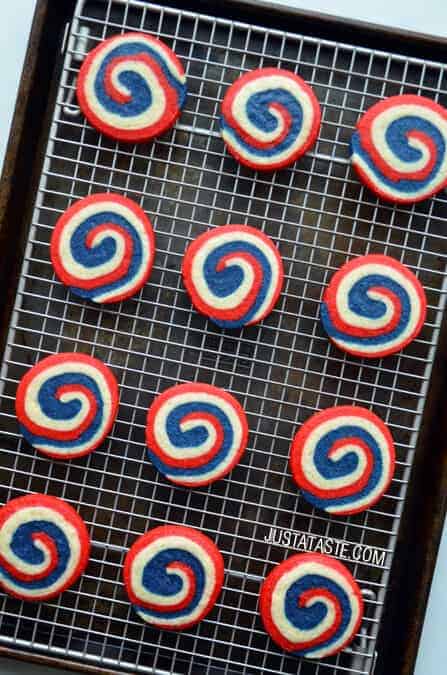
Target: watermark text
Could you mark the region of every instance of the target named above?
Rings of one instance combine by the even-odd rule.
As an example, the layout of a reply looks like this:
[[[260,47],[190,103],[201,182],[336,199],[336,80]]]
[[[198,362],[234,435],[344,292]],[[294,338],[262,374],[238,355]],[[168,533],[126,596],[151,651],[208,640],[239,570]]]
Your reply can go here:
[[[292,530],[273,527],[270,527],[268,534],[264,538],[265,543],[293,549],[297,551],[308,552],[316,552],[332,556],[349,561],[374,565],[375,567],[385,568],[387,561],[387,551],[379,548],[358,543],[349,542],[333,538]]]

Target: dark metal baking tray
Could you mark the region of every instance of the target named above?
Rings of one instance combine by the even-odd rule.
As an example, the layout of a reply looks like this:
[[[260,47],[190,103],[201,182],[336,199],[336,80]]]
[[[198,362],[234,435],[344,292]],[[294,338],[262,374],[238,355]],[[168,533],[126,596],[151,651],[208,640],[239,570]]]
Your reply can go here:
[[[3,314],[5,350],[1,376],[0,439],[2,501],[34,490],[61,496],[74,505],[86,520],[93,538],[92,560],[80,583],[52,602],[32,605],[1,596],[0,644],[7,652],[119,672],[328,674],[410,673],[443,516],[445,476],[441,383],[446,364],[441,349],[435,360],[446,296],[446,194],[408,208],[379,203],[351,173],[348,142],[358,116],[378,99],[403,92],[422,94],[446,104],[446,73],[439,44],[431,40],[249,3],[196,3],[193,12],[183,3],[163,6],[130,0],[90,0],[59,3],[50,0],[39,3],[3,179],[1,240],[6,254],[1,280],[8,291]],[[77,108],[73,90],[82,57],[101,39],[126,30],[148,30],[170,44],[185,64],[190,92],[186,108],[174,130],[153,143],[129,147],[104,138],[88,125]],[[368,513],[341,519],[328,518],[311,508],[297,493],[287,466],[289,443],[298,425],[316,409],[353,402],[371,408],[389,424],[397,445],[397,473],[388,494]],[[132,300],[102,309],[76,299],[54,278],[47,248],[55,220],[77,197],[112,189],[140,202],[155,224],[158,256],[150,283]],[[320,663],[296,659],[281,652],[264,633],[257,611],[259,584],[268,571],[300,545],[315,547],[322,536],[331,539],[364,590],[367,611],[360,634],[350,650]],[[121,403],[117,423],[108,441],[92,455],[66,464],[39,457],[20,437],[14,414],[16,384],[28,367],[49,353],[75,349],[93,354],[112,366],[120,381]],[[330,345],[317,320],[320,298],[331,273],[350,257],[370,252],[391,254],[414,270],[427,290],[428,320],[419,338],[400,355],[368,363],[342,354]],[[205,489],[189,490],[169,485],[145,458],[144,418],[153,396],[171,384],[190,380],[213,382],[238,395],[248,414],[251,432],[248,452],[229,477]],[[201,528],[215,540],[225,556],[225,588],[213,613],[195,629],[179,634],[151,630],[133,614],[122,587],[121,568],[125,552],[139,534],[163,522],[180,522]],[[209,227],[230,222],[249,223],[266,231],[278,244],[286,265],[286,288],[275,311],[258,327],[224,332],[193,311],[180,281],[180,260],[189,241]],[[266,176],[240,167],[224,151],[218,128],[219,103],[226,88],[240,73],[262,65],[293,69],[313,85],[323,109],[322,133],[313,151],[291,168]]]

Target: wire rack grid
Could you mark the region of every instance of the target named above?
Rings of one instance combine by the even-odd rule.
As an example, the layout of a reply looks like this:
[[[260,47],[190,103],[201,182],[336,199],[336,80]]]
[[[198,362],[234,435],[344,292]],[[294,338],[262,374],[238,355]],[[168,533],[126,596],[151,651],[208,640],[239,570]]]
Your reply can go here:
[[[0,643],[130,672],[332,675],[373,673],[375,648],[398,526],[426,395],[446,294],[446,195],[409,207],[397,208],[379,203],[358,183],[349,166],[349,139],[358,116],[378,99],[403,92],[422,94],[446,104],[446,75],[444,65],[131,0],[79,0],[63,49],[64,59],[47,150],[1,374],[1,501],[31,492],[45,492],[69,500],[83,515],[92,535],[92,560],[80,583],[52,602],[32,605],[1,596]],[[106,37],[129,30],[145,30],[168,42],[185,64],[189,91],[186,107],[174,130],[151,144],[122,145],[100,135],[85,122],[77,107],[74,92],[77,73],[85,53]],[[304,533],[310,547],[322,537],[340,549],[365,594],[366,614],[359,638],[343,653],[322,662],[300,660],[280,652],[265,634],[256,608],[260,582],[273,566],[290,554]],[[289,444],[299,424],[317,409],[354,402],[372,409],[389,425],[397,445],[397,470],[391,488],[377,506],[358,516],[334,519],[314,510],[300,497],[288,471]],[[78,198],[107,189],[135,199],[153,219],[157,239],[157,258],[151,279],[136,297],[116,306],[102,308],[77,300],[54,277],[49,259],[49,239],[58,216]],[[17,383],[31,365],[50,353],[79,350],[100,358],[112,367],[121,385],[118,420],[107,442],[92,455],[66,463],[39,457],[20,437],[13,411]],[[317,319],[322,292],[334,271],[350,257],[371,252],[388,253],[413,269],[425,287],[429,305],[427,322],[419,338],[401,354],[370,363],[347,356],[330,346]],[[192,380],[217,384],[236,395],[249,415],[250,437],[246,455],[230,476],[204,489],[189,490],[167,484],[145,457],[144,416],[154,396],[172,384]],[[214,611],[194,629],[178,634],[150,629],[133,614],[122,587],[121,568],[126,550],[148,528],[164,523],[184,523],[202,529],[214,539],[225,557],[225,587]],[[248,223],[263,230],[278,243],[286,267],[285,289],[275,310],[261,325],[238,331],[222,331],[193,311],[181,284],[180,263],[186,246],[199,232],[229,222]],[[257,174],[236,164],[225,152],[218,130],[219,104],[227,87],[242,73],[259,66],[280,66],[296,71],[313,86],[322,107],[324,121],[316,148],[294,166],[271,175]],[[358,560],[342,551],[359,550]]]

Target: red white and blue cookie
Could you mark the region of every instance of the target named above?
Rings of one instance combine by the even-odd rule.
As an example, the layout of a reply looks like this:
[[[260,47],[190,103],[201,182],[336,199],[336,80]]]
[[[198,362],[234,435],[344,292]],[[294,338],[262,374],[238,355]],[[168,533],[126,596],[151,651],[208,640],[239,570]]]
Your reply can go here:
[[[112,303],[121,301],[137,293],[149,278],[154,260],[155,244],[154,233],[151,223],[142,209],[130,199],[111,193],[102,193],[88,196],[74,203],[59,219],[52,234],[50,251],[52,263],[57,276],[74,294],[97,303]]]
[[[398,203],[413,203],[426,199],[447,186],[447,110],[430,99],[415,95],[401,95],[388,98],[372,106],[360,119],[351,141],[352,163],[362,181],[377,195],[386,201]]]
[[[264,581],[260,594],[260,612],[266,630],[274,641],[283,649],[296,655],[314,659],[321,659],[335,654],[341,651],[351,643],[359,630],[363,618],[364,606],[360,588],[345,565],[338,561],[325,555],[314,553],[303,553],[292,556],[274,568]]]
[[[24,600],[41,601],[55,597],[74,584],[87,567],[90,551],[90,538],[83,520],[69,504],[58,498],[41,494],[33,494],[11,500],[4,506],[0,508],[0,587],[10,595]]]
[[[425,293],[416,276],[400,262],[388,256],[372,254],[355,258],[341,267],[334,275],[325,291],[320,311],[322,324],[331,341],[342,350],[356,356],[368,358],[380,358],[400,351],[416,338],[425,322],[427,305]]]
[[[149,458],[159,471],[172,482],[189,487],[196,487],[209,484],[221,478],[230,472],[239,461],[246,447],[248,435],[248,427],[245,413],[238,401],[223,389],[203,383],[188,383],[171,387],[158,396],[149,408],[147,419],[146,436]]]
[[[186,99],[186,79],[182,64],[172,50],[165,44],[151,35],[134,32],[109,37],[88,54],[81,67],[77,81],[77,96],[81,110],[92,125],[103,133],[115,139],[130,142],[143,142],[160,135],[172,127],[179,116]]]
[[[262,68],[244,74],[230,86],[222,102],[221,133],[229,151],[239,162],[256,170],[271,171],[288,166],[302,156],[314,145],[320,129],[321,117],[320,107],[312,88],[301,78],[288,70],[273,68]]]
[[[21,432],[27,441],[40,452],[55,459],[73,459],[90,453],[100,445],[110,431],[115,420],[119,402],[117,381],[109,368],[99,360],[81,353],[61,353],[44,358],[29,370],[19,383],[16,398],[16,412]]]
[[[291,472],[305,499],[314,506],[336,516],[345,516],[361,512],[369,508],[381,498],[388,488],[393,477],[395,468],[395,452],[393,439],[387,427],[379,417],[365,408],[354,406],[338,406],[315,413],[301,426],[292,443],[290,457]]]
[[[184,284],[196,309],[208,317],[219,326],[225,328],[237,328],[258,323],[272,311],[282,290],[284,274],[282,260],[278,250],[269,237],[262,232],[245,225],[225,225],[211,230],[201,235],[190,244],[183,259],[182,270]]]
[[[166,525],[154,529],[139,537],[129,550],[124,562],[124,581],[127,593],[135,611],[144,621],[158,628],[174,630],[184,630],[200,622],[212,609],[222,588],[224,576],[224,565],[222,556],[215,543],[198,530],[186,526]]]

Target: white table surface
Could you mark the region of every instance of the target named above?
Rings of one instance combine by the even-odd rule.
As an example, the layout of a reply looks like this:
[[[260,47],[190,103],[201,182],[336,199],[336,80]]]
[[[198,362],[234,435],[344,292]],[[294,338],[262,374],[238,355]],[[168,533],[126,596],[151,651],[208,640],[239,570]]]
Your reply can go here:
[[[280,4],[288,4],[299,8],[411,30],[447,37],[447,0],[427,0],[420,2],[409,0],[373,0],[366,2],[354,0],[268,0]],[[2,90],[0,101],[0,165],[2,164],[14,108],[16,95],[36,0],[3,0],[0,27],[0,43]],[[445,633],[445,607],[447,603],[447,526],[444,531],[424,627],[416,668],[415,675],[442,675],[447,669],[444,665],[447,661],[447,637]],[[5,675],[34,675],[48,673],[48,668],[41,669],[31,665],[17,663],[0,658],[0,674]]]

